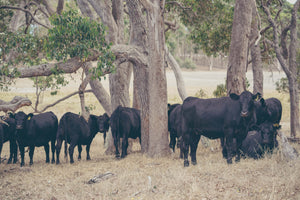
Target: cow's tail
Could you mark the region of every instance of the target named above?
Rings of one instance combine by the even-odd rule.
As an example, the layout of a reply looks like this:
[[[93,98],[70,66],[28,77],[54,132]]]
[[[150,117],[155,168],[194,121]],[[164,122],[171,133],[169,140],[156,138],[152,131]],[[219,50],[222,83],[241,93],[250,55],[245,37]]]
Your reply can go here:
[[[64,132],[64,156],[66,161],[68,161],[67,148],[67,135],[65,131]]]

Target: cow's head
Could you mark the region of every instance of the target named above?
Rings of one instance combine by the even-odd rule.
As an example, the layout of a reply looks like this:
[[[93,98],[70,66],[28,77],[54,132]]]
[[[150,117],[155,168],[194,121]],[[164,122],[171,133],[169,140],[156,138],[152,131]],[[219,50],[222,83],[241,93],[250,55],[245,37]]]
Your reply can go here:
[[[277,142],[276,138],[277,134],[277,130],[282,126],[278,125],[280,126],[274,126],[274,124],[270,122],[265,122],[259,126],[260,134],[261,132],[262,141],[262,145],[265,147],[272,149],[276,146]]]
[[[271,112],[268,107],[264,99],[265,98],[261,98],[260,100],[255,102],[255,110],[257,118],[257,121],[261,123],[267,120],[267,119],[271,117]]]
[[[15,114],[16,129],[19,130],[24,129],[26,125],[26,122],[32,118],[33,114],[31,113],[27,115],[23,112],[21,111]]]
[[[109,127],[109,119],[110,119],[108,115],[105,113],[104,114],[98,117],[98,120],[99,132],[103,133],[108,131]]]
[[[262,94],[258,93],[254,95],[250,92],[249,91],[245,91],[240,94],[242,95],[236,95],[238,94],[232,93],[230,94],[230,98],[234,100],[238,100],[240,105],[241,111],[240,115],[242,116],[240,117],[247,117],[251,115],[254,109],[254,101],[260,99]]]

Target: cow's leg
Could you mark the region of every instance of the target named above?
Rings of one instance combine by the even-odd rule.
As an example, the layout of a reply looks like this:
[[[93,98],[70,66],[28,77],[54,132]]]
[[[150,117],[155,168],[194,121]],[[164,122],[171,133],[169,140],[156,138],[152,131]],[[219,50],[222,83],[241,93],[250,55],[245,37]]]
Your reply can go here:
[[[90,160],[91,160],[89,152],[90,152],[90,145],[89,143],[86,147],[87,158],[85,159]]]
[[[10,154],[7,164],[11,164],[13,157],[14,151],[13,147],[14,149],[13,144],[13,142],[11,141],[9,142],[10,146]],[[1,158],[0,161],[1,163]],[[1,149],[0,151],[1,153]]]
[[[81,156],[82,148],[81,144],[78,144],[78,160],[81,160]]]
[[[182,127],[181,125],[182,131],[182,140],[181,151],[183,152],[184,162],[184,167],[188,167],[189,165],[188,157],[190,142],[190,133],[189,129],[186,124],[185,120],[182,120]]]
[[[176,138],[176,136],[172,131],[171,129],[170,136],[170,141],[169,146],[173,151],[174,152],[175,152]]]
[[[45,146],[44,144],[44,148],[46,156],[46,163],[50,163],[49,152],[49,144],[48,142]]]
[[[225,138],[225,144],[227,152],[227,162],[228,164],[232,164],[232,160],[233,144],[233,130],[231,128],[227,128],[226,132],[228,132],[224,135],[226,135]]]
[[[69,151],[70,161],[71,164],[74,163],[73,155],[75,146],[77,146],[73,143],[71,143],[69,147]]]
[[[1,162],[1,155],[3,144],[3,139],[0,139],[0,164]]]
[[[197,163],[196,157],[196,153],[198,145],[201,135],[200,135],[193,133],[191,136],[190,144],[191,150],[191,161],[193,165],[196,165]]]
[[[57,140],[56,149],[56,164],[59,164],[60,163],[59,156],[61,148],[61,147],[63,140],[62,141],[59,137]]]
[[[51,141],[51,146],[52,158],[51,162],[52,164],[55,163],[55,139]]]
[[[16,140],[14,140],[13,143],[12,147],[13,145],[13,162],[14,164],[18,162],[18,146]]]
[[[106,131],[105,130],[103,134],[104,146],[106,143]]]
[[[36,146],[32,145],[29,147],[29,153],[30,161],[30,165],[34,164],[33,163],[33,158],[35,147]],[[48,146],[48,160],[49,158],[49,144]]]
[[[68,145],[67,140],[65,140],[64,145],[64,157],[66,161],[68,161],[67,148],[68,150],[67,145]]]
[[[115,138],[114,141],[115,148],[115,152],[116,158],[120,158],[120,154],[118,149],[120,138]]]
[[[128,138],[126,137],[125,139],[125,136],[122,140],[122,151],[121,158],[125,158],[127,155],[128,142]]]
[[[24,146],[19,144],[19,148],[21,157],[21,161],[20,166],[23,167],[25,163],[24,162],[25,149]]]

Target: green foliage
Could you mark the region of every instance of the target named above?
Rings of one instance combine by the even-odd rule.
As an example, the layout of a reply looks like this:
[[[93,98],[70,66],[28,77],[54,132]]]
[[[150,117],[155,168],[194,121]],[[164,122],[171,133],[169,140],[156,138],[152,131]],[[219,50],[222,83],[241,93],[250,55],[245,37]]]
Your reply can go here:
[[[199,98],[203,98],[207,97],[207,96],[206,92],[202,89],[199,89],[195,94],[194,96]]]
[[[48,38],[45,43],[45,49],[47,53],[47,59],[65,60],[68,58],[79,57],[83,62],[87,60],[95,51],[100,53],[98,60],[97,68],[93,69],[93,73],[95,77],[100,78],[103,74],[103,72],[110,72],[114,70],[113,62],[114,60],[114,56],[110,49],[111,44],[108,44],[105,40],[105,27],[101,24],[84,17],[80,16],[76,10],[70,9],[62,13],[62,15],[55,15],[50,18],[51,23],[54,27],[48,31]]]
[[[91,104],[87,106],[85,106],[85,110],[88,112],[92,112],[90,111],[96,110],[96,106]]]
[[[216,98],[223,97],[227,96],[227,92],[226,85],[224,84],[221,84],[217,85],[216,91],[215,89],[213,92],[213,94]]]
[[[188,59],[183,60],[179,58],[176,58],[177,61],[180,67],[182,68],[194,70],[196,67],[196,66],[193,62],[193,61],[187,58]]]
[[[276,90],[280,93],[287,93],[289,92],[289,88],[288,79],[286,78],[282,78],[274,84],[276,84]]]
[[[64,60],[75,57],[77,57],[83,62],[88,61],[90,55],[95,55],[95,51],[99,55],[98,60],[97,67],[92,69],[93,78],[100,78],[104,74],[109,73],[114,71],[113,62],[115,58],[110,48],[111,44],[108,44],[105,40],[105,27],[101,24],[81,16],[76,10],[69,8],[68,11],[63,12],[62,15],[55,15],[50,18],[51,23],[53,28],[49,29],[46,35],[41,35],[35,34],[35,31],[28,31],[28,35],[21,30],[15,33],[9,32],[6,30],[0,33],[0,89],[7,88],[7,85],[11,84],[13,79],[18,77],[19,75],[16,69],[11,67],[20,64],[29,66],[38,65],[42,63],[46,63],[54,59],[57,61]],[[64,85],[62,78],[55,73],[53,77],[42,78],[38,79],[45,84],[44,86],[40,85],[42,87],[53,87],[53,84]],[[52,78],[56,79],[55,82]]]
[[[206,54],[211,55],[216,55],[220,52],[227,54],[229,50],[230,40],[232,28],[233,15],[234,11],[234,1],[230,0],[218,0],[214,1],[206,0],[201,1],[193,0],[184,0],[180,1],[181,7],[176,4],[172,3],[174,1],[168,0],[166,2],[167,7],[166,9],[174,12],[178,12],[181,19],[184,24],[189,28],[190,32],[190,39],[196,44],[200,46],[198,48],[203,50]],[[186,8],[187,9],[182,9],[182,6]]]

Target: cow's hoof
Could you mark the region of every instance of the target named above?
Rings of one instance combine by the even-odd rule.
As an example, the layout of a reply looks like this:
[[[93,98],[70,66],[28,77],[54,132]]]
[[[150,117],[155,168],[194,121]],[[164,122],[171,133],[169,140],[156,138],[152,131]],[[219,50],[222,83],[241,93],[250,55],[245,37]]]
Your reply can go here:
[[[28,163],[31,165],[29,166],[33,165],[33,162]]]
[[[57,166],[59,163],[60,165],[60,161],[56,161]]]
[[[70,161],[70,164],[73,164],[74,162],[75,161]]]
[[[50,161],[48,160],[46,160],[46,163],[50,163]]]
[[[23,167],[24,165],[24,163],[22,163],[21,162],[20,167]]]
[[[118,160],[119,159],[121,158],[119,154],[115,154],[117,155],[115,156]]]
[[[192,161],[192,165],[197,165],[197,161]]]
[[[13,164],[16,164],[18,161],[19,160],[15,160],[14,159]]]
[[[227,164],[232,164],[232,159],[228,160],[227,159]]]
[[[189,165],[189,161],[186,161],[185,159],[184,163],[184,167],[188,167]]]
[[[52,159],[51,164],[54,164],[55,162],[55,160],[53,160]]]

